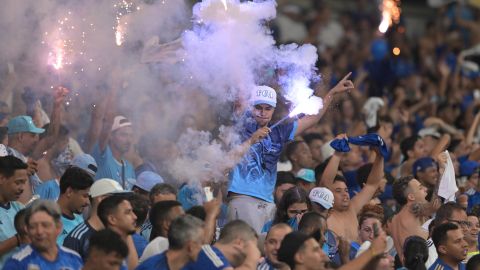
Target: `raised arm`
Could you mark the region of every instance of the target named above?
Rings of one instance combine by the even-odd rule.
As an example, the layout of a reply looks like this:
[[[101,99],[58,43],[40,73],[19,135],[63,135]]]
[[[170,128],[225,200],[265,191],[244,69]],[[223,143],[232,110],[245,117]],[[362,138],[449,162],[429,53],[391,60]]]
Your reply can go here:
[[[384,175],[384,161],[383,157],[379,152],[378,148],[374,148],[376,155],[375,160],[373,164],[372,169],[368,177],[364,187],[362,189],[356,196],[352,198],[351,204],[353,209],[357,215],[361,211],[362,207],[368,203],[372,198],[377,190],[380,182]]]
[[[346,91],[354,88],[353,82],[349,78],[352,72],[349,72],[335,87],[331,89],[323,99],[323,106],[321,110],[315,115],[309,115],[302,118],[298,121],[298,126],[294,136],[296,136],[302,133],[302,132],[318,123],[328,109],[335,95],[342,93]]]
[[[333,155],[331,157],[324,171],[321,176],[321,178],[318,182],[317,186],[330,188],[333,183],[339,169],[342,154],[336,151],[335,151]]]

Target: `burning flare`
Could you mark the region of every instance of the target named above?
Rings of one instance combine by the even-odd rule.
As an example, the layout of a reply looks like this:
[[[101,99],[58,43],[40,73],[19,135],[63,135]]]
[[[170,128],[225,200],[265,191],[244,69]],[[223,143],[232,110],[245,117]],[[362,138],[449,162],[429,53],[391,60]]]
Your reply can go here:
[[[221,0],[222,4],[223,4],[226,11],[228,10],[227,4],[227,0]]]
[[[398,23],[400,18],[401,13],[400,4],[400,0],[383,0],[382,4],[380,7],[380,9],[382,13],[382,20],[378,28],[379,30],[382,34],[386,32],[390,26],[394,23]]]

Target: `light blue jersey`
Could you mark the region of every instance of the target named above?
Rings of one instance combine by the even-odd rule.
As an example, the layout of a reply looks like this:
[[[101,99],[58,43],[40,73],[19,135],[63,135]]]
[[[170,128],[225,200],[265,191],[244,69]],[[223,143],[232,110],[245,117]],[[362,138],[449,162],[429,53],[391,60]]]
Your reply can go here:
[[[293,140],[298,124],[295,120],[294,122],[280,125],[273,128],[267,137],[252,145],[249,150],[238,164],[233,169],[230,174],[230,186],[228,191],[242,195],[248,195],[268,202],[273,203],[273,193],[276,180],[277,166],[283,147],[289,141]],[[244,125],[244,129],[241,134],[243,142],[248,140],[259,127],[254,119],[248,119]]]
[[[9,259],[5,263],[4,269],[27,270],[60,269],[71,270],[79,270],[83,268],[83,263],[79,255],[75,252],[69,249],[64,247],[58,246],[58,253],[57,258],[53,261],[49,261],[42,257],[40,253],[33,248],[31,245],[27,245],[15,254]]]
[[[57,244],[62,245],[63,245],[64,240],[72,230],[80,224],[84,222],[84,218],[80,215],[74,214],[74,217],[72,218],[62,214],[61,219],[63,225],[63,229],[62,233],[58,236],[57,240]]]
[[[116,180],[122,186],[122,166],[121,162],[115,159],[109,146],[107,145],[104,151],[101,152],[98,144],[96,144],[91,154],[96,161],[98,166],[98,170],[95,176],[95,179],[108,178]],[[131,190],[131,189],[136,178],[135,171],[133,167],[130,162],[124,160],[124,168],[125,186],[125,190]]]
[[[5,205],[0,205],[0,242],[4,241],[12,237],[17,234],[14,224],[14,218],[18,211],[19,211],[25,207],[22,204],[15,201],[11,201]],[[0,269],[2,268],[7,258],[9,258],[13,253],[17,251],[17,249],[14,249],[0,257]]]

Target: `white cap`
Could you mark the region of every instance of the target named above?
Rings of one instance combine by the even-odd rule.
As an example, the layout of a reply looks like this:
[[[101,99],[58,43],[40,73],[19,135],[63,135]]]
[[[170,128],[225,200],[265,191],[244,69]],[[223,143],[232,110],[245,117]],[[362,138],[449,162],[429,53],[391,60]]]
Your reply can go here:
[[[89,194],[92,198],[109,194],[120,193],[129,193],[126,191],[124,191],[120,184],[116,181],[112,179],[105,178],[101,178],[103,179],[96,180],[93,184],[90,189]]]
[[[133,125],[131,123],[126,117],[119,115],[120,116],[116,116],[114,119],[111,130],[112,132],[118,129],[124,127]]]
[[[326,209],[329,209],[333,207],[334,199],[333,193],[327,188],[323,187],[317,187],[315,188],[314,188],[310,191],[309,196],[310,201],[319,204]]]
[[[427,136],[431,136],[437,138],[438,140],[441,136],[441,135],[436,128],[432,127],[422,128],[418,133],[418,135],[423,138]]]
[[[273,88],[266,86],[256,86],[253,99],[254,99],[254,105],[263,104],[267,104],[273,107],[276,107],[277,98],[276,96],[276,92]]]

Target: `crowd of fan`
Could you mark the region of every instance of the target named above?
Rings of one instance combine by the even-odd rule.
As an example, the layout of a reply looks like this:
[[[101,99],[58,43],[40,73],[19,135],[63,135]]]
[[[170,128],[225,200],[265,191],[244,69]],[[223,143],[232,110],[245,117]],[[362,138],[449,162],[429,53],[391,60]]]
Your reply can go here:
[[[224,182],[180,183],[169,172],[169,163],[179,154],[172,139],[146,136],[116,110],[117,89],[112,88],[106,98],[92,110],[90,124],[78,138],[69,132],[71,117],[64,107],[67,89],[58,87],[49,108],[43,108],[28,90],[22,96],[26,111],[21,115],[10,115],[15,110],[9,102],[1,102],[0,113],[0,266],[6,269],[298,269],[411,269],[480,269],[479,241],[480,191],[479,175],[480,169],[480,73],[478,66],[480,39],[480,8],[455,2],[436,9],[436,16],[427,22],[423,36],[410,40],[402,20],[383,35],[377,33],[378,11],[369,1],[353,1],[351,9],[335,13],[322,1],[299,1],[303,4],[280,4],[278,17],[271,25],[278,42],[313,43],[319,50],[318,69],[323,81],[316,86],[316,94],[324,98],[324,108],[315,116],[306,116],[270,129],[273,114],[284,111],[272,88],[262,88],[250,114],[257,122],[248,122],[241,134],[244,142],[237,150],[238,161]],[[195,128],[195,116],[187,115],[178,129]]]

